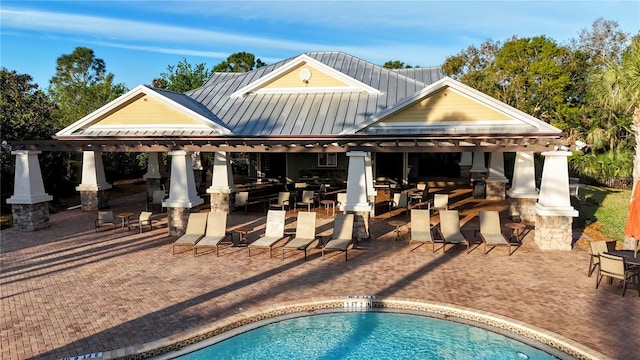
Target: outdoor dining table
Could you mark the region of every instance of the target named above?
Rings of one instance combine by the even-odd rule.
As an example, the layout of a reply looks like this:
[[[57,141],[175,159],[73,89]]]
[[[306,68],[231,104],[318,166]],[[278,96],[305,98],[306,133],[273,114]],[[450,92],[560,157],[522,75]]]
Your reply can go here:
[[[609,250],[606,254],[617,256],[624,258],[626,264],[629,265],[636,266],[640,266],[640,253],[635,252],[632,250]]]

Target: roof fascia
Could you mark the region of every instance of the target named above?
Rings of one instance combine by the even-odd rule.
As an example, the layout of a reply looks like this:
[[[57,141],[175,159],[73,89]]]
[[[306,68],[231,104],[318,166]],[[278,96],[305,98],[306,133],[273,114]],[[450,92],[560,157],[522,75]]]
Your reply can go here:
[[[110,112],[115,110],[120,106],[133,99],[137,96],[141,94],[152,97],[168,106],[172,107],[178,111],[182,112],[208,126],[217,128],[221,133],[228,135],[233,133],[230,130],[215,123],[211,120],[195,112],[168,98],[148,87],[144,85],[138,85],[138,86],[105,105],[65,128],[56,133],[55,136],[73,136],[73,132],[80,128],[90,124]]]
[[[359,131],[385,119],[386,118],[395,114],[423,99],[446,87],[453,88],[462,95],[487,106],[493,109],[504,113],[514,118],[522,121],[536,128],[544,127],[546,132],[554,132],[561,133],[562,131],[532,116],[462,83],[455,80],[449,77],[445,77],[426,87],[420,91],[373,115],[365,121],[350,128],[343,130],[340,135],[354,134]]]
[[[276,70],[253,82],[239,89],[230,95],[231,98],[237,98],[249,93],[256,92],[257,89],[296,67],[304,63],[306,63],[318,68],[336,78],[352,86],[345,91],[354,91],[359,90],[378,95],[383,93],[382,92],[351,77],[319,61],[312,58],[305,54],[302,54],[297,57]],[[268,93],[285,92],[289,89],[272,89]],[[334,93],[335,89],[328,89]]]

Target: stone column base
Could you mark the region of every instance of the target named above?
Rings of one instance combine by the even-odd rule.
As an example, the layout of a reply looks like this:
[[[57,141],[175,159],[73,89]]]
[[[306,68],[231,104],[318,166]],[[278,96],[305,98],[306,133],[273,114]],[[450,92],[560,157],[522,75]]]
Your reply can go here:
[[[211,212],[221,212],[230,213],[230,193],[210,193],[210,202]]]
[[[527,222],[536,222],[536,214],[534,209],[537,199],[535,198],[511,198],[510,204],[509,215],[513,218],[518,218],[522,221]]]
[[[370,238],[369,232],[370,212],[348,212],[354,214],[354,227],[353,231],[354,235],[358,242],[361,241],[368,241]]]
[[[49,226],[49,202],[41,202],[43,203],[29,204],[12,204],[13,226],[16,231],[30,232],[43,229]]]
[[[534,238],[536,245],[542,250],[557,250],[570,251],[572,248],[573,237],[572,239],[572,227],[573,217],[569,216],[544,216],[536,215],[535,235]]]
[[[190,208],[172,207],[167,208],[169,236],[181,236],[185,234],[188,221],[189,215],[192,212]]]
[[[466,179],[470,179],[471,175],[470,171],[471,167],[471,165],[461,165],[459,166],[460,170],[460,178]]]
[[[99,190],[97,191],[80,191],[81,197],[81,209],[84,211],[94,211],[102,209],[105,209],[109,207],[109,195],[107,190]]]
[[[506,182],[494,182],[486,181],[486,200],[505,200],[506,196]]]

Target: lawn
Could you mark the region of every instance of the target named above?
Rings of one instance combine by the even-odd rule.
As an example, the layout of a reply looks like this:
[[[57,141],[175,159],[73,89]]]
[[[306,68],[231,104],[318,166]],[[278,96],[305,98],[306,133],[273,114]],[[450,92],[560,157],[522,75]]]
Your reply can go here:
[[[577,203],[571,204],[580,211],[579,217],[573,221],[577,228],[589,228],[597,231],[602,234],[605,238],[620,241],[624,240],[624,228],[627,220],[629,203],[631,194],[631,190],[623,190],[593,186],[587,186],[580,189],[581,200]]]

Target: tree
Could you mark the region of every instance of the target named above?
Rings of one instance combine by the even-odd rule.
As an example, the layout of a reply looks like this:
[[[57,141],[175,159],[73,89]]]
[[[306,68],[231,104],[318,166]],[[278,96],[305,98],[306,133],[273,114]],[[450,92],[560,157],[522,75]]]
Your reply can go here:
[[[225,61],[223,61],[213,68],[213,72],[247,72],[264,66],[267,64],[258,58],[257,61],[252,53],[242,52],[232,53]]]
[[[571,39],[570,45],[574,51],[579,51],[585,53],[591,66],[596,67],[603,67],[606,62],[620,60],[620,56],[626,47],[628,42],[629,35],[619,30],[619,24],[615,21],[610,21],[600,17],[594,21],[590,29],[581,29],[578,39]]]
[[[2,139],[10,146],[12,142],[20,140],[39,140],[50,139],[54,133],[55,125],[51,115],[55,110],[55,105],[38,86],[28,74],[19,74],[15,71],[9,71],[3,67],[0,71],[0,126],[2,130]],[[42,155],[42,172],[44,181],[48,186],[47,191],[57,195],[65,186],[70,187],[69,183],[65,182],[60,170],[65,168],[63,164],[63,157],[58,153],[48,152]],[[14,163],[8,147],[0,150],[2,206],[5,206],[7,198],[13,193],[14,181]]]
[[[160,78],[154,79],[152,83],[154,87],[182,93],[201,87],[211,75],[212,71],[207,69],[205,63],[203,63],[193,66],[184,58],[176,66],[168,65],[166,73],[162,73]]]
[[[125,84],[114,84],[114,74],[107,73],[104,60],[96,58],[93,50],[85,47],[78,47],[70,54],[64,54],[57,59],[56,73],[50,81],[49,93],[58,107],[53,116],[59,121],[59,128],[67,126],[113,100],[127,91]]]
[[[388,61],[383,64],[383,68],[390,69],[395,69],[412,68],[412,66],[398,60],[391,60],[389,61]]]

